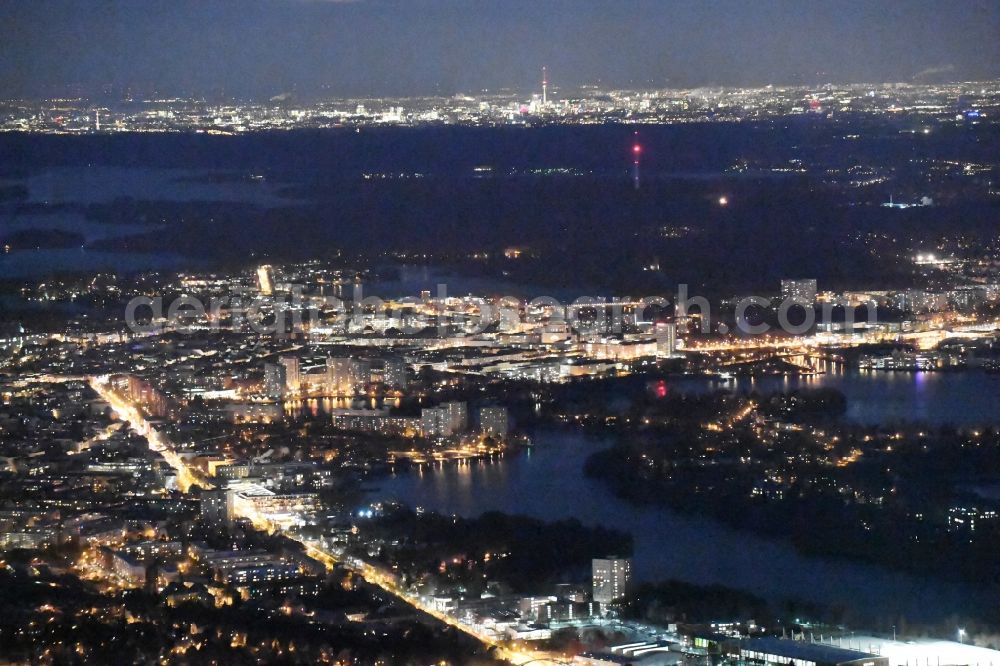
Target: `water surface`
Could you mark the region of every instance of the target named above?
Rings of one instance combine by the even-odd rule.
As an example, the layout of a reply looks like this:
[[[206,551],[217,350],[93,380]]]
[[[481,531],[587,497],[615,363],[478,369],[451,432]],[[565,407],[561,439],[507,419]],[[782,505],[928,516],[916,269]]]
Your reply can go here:
[[[761,537],[729,527],[709,518],[680,514],[661,506],[635,506],[615,497],[601,482],[584,477],[582,469],[586,457],[608,443],[576,434],[550,431],[535,433],[536,448],[523,453],[510,455],[499,461],[436,465],[382,479],[373,495],[448,514],[476,516],[490,509],[548,520],[578,518],[582,523],[622,529],[634,535],[636,577],[645,581],[676,579],[698,584],[719,584],[746,590],[773,601],[796,599],[846,607],[856,621],[895,620],[902,615],[914,621],[937,622],[951,615],[974,616],[993,607],[1000,592],[953,582],[926,580],[876,566],[835,558],[802,555],[784,540]]]

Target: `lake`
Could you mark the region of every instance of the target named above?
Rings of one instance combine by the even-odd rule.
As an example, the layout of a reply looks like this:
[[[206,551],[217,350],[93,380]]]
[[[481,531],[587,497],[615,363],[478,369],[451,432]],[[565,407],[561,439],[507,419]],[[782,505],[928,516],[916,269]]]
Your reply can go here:
[[[430,466],[378,480],[373,495],[444,513],[474,516],[490,510],[524,514],[547,520],[575,518],[588,525],[602,525],[631,532],[635,543],[635,573],[640,580],[678,579],[697,584],[719,584],[746,590],[773,601],[790,598],[848,607],[859,620],[892,622],[901,615],[915,621],[937,622],[952,615],[974,616],[995,606],[1000,591],[945,581],[926,580],[880,567],[836,558],[805,556],[784,540],[760,537],[702,517],[680,514],[663,507],[634,506],[614,496],[599,482],[583,476],[583,462],[593,452],[607,446],[608,442],[567,431],[540,431],[533,434],[535,448],[496,461]],[[848,418],[872,424],[916,417],[931,423],[1000,421],[1000,380],[981,373],[866,374],[851,372],[808,378],[740,379],[735,390],[773,390],[822,385],[842,389],[849,397]],[[704,379],[686,378],[669,382],[672,390],[703,391],[719,386]]]

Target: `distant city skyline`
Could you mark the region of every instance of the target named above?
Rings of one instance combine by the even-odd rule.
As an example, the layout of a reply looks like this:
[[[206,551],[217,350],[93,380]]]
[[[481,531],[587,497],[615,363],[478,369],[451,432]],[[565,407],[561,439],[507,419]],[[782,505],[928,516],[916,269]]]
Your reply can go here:
[[[8,28],[0,50],[0,97],[43,97],[71,93],[93,96],[132,89],[137,97],[189,95],[259,99],[289,93],[301,97],[448,95],[503,88],[541,91],[541,66],[547,66],[550,91],[590,84],[613,88],[792,85],[850,82],[973,80],[995,77],[1000,69],[1000,5],[982,0],[956,5],[921,0],[898,4],[853,1],[837,3],[803,2],[600,2],[596,0],[482,3],[459,0],[400,2],[393,0],[223,0],[215,2],[77,2],[51,1],[0,4],[0,21]]]

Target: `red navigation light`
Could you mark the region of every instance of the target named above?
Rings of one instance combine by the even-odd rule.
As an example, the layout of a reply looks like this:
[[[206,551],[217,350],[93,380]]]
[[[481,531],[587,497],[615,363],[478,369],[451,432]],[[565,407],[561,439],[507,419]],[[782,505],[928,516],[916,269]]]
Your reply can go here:
[[[637,154],[641,152],[641,147],[639,144],[635,144],[633,147],[633,152]]]

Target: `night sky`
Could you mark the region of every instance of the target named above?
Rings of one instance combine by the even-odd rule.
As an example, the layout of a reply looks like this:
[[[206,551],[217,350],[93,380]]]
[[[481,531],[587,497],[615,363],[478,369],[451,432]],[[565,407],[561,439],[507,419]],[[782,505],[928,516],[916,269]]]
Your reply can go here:
[[[685,2],[646,0],[3,0],[0,4],[0,97],[52,95],[74,90],[90,96],[107,87],[130,87],[138,94],[265,97],[289,91],[301,96],[450,94],[508,87],[524,91],[538,87],[540,65],[547,65],[555,85],[668,86],[979,79],[1000,75],[1000,3],[995,0],[906,1],[802,0],[709,0]]]

